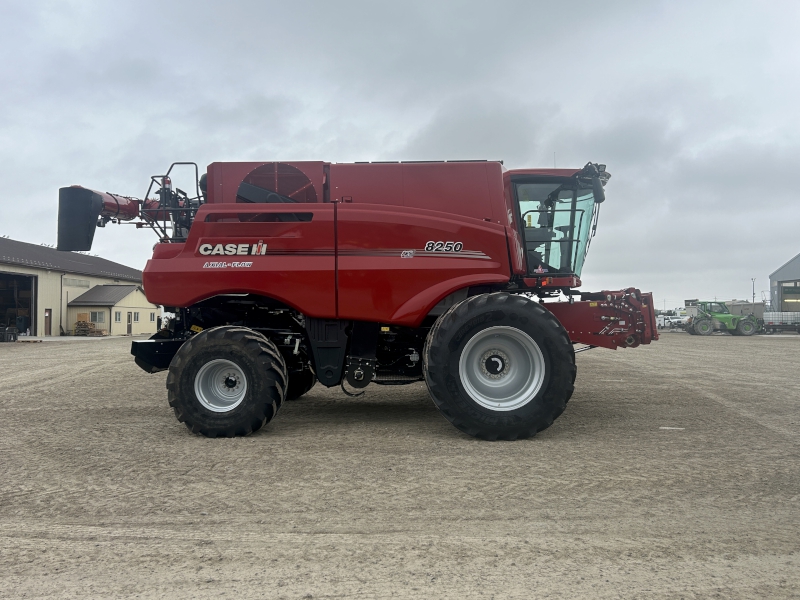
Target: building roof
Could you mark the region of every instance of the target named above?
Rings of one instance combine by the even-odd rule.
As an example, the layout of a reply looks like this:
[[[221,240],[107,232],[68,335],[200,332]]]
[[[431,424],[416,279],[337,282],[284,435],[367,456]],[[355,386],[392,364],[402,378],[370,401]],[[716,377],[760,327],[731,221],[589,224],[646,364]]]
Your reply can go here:
[[[74,252],[59,251],[53,248],[0,237],[0,265],[7,264],[23,267],[54,270],[77,274],[126,280],[136,282],[142,282],[142,273],[138,270],[98,257]]]
[[[771,281],[782,281],[796,279],[800,279],[800,254],[799,254],[788,261],[769,276]]]
[[[138,289],[137,285],[97,285],[68,303],[68,306],[113,306]]]

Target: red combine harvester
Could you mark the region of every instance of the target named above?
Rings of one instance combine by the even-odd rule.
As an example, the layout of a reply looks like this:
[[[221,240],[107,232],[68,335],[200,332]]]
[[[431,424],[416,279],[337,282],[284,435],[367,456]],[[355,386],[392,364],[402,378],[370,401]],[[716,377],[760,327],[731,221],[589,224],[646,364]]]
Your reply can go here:
[[[487,439],[524,439],[548,427],[564,410],[573,390],[576,373],[574,344],[615,349],[646,344],[658,338],[651,294],[632,288],[619,291],[579,292],[581,271],[609,178],[604,166],[590,163],[583,168],[506,170],[498,161],[329,164],[322,162],[212,163],[201,177],[194,163],[175,163],[165,175],[153,177],[144,201],[74,186],[60,189],[58,250],[90,250],[96,226],[128,221],[155,229],[160,239],[144,271],[143,284],[148,299],[176,316],[150,340],[132,342],[136,364],[149,373],[167,370],[168,399],[177,417],[193,431],[211,437],[250,434],[272,419],[284,401],[303,396],[317,381],[328,387],[340,385],[347,395],[370,384],[399,385],[424,380],[435,403],[446,419],[467,434]],[[195,196],[173,188],[170,175],[176,165],[194,165]]]

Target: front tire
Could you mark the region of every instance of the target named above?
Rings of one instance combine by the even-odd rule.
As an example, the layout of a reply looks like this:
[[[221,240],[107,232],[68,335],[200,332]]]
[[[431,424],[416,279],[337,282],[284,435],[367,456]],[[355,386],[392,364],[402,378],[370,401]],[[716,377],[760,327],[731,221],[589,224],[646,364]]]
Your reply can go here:
[[[171,362],[166,383],[169,401],[179,421],[184,423],[191,431],[209,437],[230,437],[247,435],[259,429],[273,418],[283,402],[287,387],[286,366],[277,348],[261,334],[243,327],[222,326],[202,331],[183,344]]]
[[[565,329],[553,315],[539,304],[524,297],[505,293],[493,293],[472,297],[454,306],[438,320],[429,335],[423,352],[425,380],[434,402],[444,416],[456,427],[469,435],[491,440],[501,439],[510,440],[530,437],[547,428],[563,412],[574,389],[576,370],[573,348]]]
[[[697,321],[694,325],[694,330],[697,335],[703,336],[707,336],[712,334],[714,330],[713,324],[710,319],[704,319]]]
[[[755,323],[751,320],[747,319],[742,319],[737,323],[736,330],[738,335],[745,336],[751,336],[756,333],[757,328]]]

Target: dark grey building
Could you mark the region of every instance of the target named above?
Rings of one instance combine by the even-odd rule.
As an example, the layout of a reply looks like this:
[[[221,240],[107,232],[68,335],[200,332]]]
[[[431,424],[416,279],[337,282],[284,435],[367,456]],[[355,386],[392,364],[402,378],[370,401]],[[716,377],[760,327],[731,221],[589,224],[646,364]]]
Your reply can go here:
[[[774,311],[787,312],[800,312],[800,253],[770,275],[771,304]]]

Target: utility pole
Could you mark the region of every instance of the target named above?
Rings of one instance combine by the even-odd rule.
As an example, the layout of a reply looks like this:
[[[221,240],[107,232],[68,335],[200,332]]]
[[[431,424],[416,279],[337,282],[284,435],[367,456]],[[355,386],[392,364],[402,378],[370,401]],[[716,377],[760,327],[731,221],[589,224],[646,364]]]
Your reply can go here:
[[[752,302],[754,305],[755,301],[755,288],[754,283],[756,279],[757,278],[751,278],[752,286]]]

